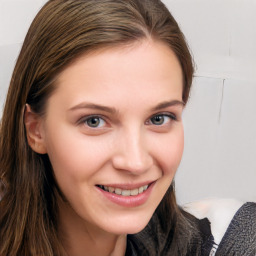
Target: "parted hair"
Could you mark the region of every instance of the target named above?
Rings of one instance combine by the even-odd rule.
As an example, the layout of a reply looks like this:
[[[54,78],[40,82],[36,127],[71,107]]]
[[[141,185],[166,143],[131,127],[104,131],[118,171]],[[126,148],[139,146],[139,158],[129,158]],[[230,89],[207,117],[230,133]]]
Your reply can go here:
[[[0,126],[0,196],[0,252],[0,256],[32,255],[43,255],[52,256],[61,255],[61,246],[58,236],[58,210],[56,197],[59,192],[48,156],[35,153],[28,145],[24,123],[24,113],[25,105],[29,104],[34,112],[44,116],[47,100],[55,89],[55,82],[57,75],[80,56],[106,47],[125,46],[144,39],[160,41],[169,46],[178,59],[183,71],[183,102],[187,102],[192,81],[193,71],[193,64],[190,52],[183,35],[177,23],[163,3],[158,0],[50,0],[41,9],[30,26],[19,55],[12,75]],[[176,204],[174,187],[172,183],[155,214],[159,215],[164,227],[166,222],[171,223],[174,231],[174,252],[180,252],[188,247],[196,229]]]

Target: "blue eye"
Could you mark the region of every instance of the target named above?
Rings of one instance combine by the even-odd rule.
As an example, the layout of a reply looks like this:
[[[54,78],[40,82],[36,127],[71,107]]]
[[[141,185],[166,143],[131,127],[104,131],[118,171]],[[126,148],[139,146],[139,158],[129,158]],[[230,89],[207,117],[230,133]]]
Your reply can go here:
[[[150,120],[151,123],[155,125],[159,125],[159,126],[167,123],[171,121],[169,120],[175,120],[175,117],[173,117],[168,115],[162,114],[157,115],[153,116]]]
[[[85,120],[85,124],[88,126],[92,128],[99,128],[105,125],[105,121],[101,118],[97,116],[93,116],[91,117],[90,117]]]

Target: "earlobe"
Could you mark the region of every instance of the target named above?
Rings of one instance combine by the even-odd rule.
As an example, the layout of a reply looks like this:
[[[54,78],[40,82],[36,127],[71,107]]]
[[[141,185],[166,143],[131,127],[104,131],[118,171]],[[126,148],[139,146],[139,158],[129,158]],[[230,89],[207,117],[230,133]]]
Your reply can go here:
[[[28,143],[34,152],[41,154],[46,154],[47,152],[45,145],[44,137],[43,135],[42,118],[37,114],[33,112],[30,106],[31,105],[26,104],[25,108],[24,117],[24,122],[26,130],[26,134]]]

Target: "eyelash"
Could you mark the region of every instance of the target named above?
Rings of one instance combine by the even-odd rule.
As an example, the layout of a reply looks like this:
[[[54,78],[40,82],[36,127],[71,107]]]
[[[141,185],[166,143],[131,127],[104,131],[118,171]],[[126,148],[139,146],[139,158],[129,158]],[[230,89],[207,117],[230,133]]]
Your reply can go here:
[[[173,121],[177,121],[177,118],[175,114],[171,113],[167,112],[169,113],[158,113],[149,118],[146,122],[146,125],[153,125],[161,127],[162,126],[167,125],[165,124],[160,124],[158,125],[153,123],[152,120],[153,118],[160,117],[166,117],[170,118],[171,122]],[[91,115],[80,119],[78,123],[78,124],[82,124],[85,125],[91,129],[99,129],[102,127],[95,126],[97,127],[92,127],[88,125],[88,121],[92,120],[93,118],[103,120],[104,123],[107,123],[106,118],[100,115]]]
[[[107,123],[105,119],[105,117],[103,117],[100,115],[89,115],[91,116],[87,116],[79,120],[78,124],[83,124],[87,126],[92,129],[98,128],[100,127],[91,127],[88,125],[88,121],[94,119],[92,118],[103,120],[103,122]]]
[[[150,124],[152,124],[152,119],[158,117],[167,117],[171,119],[171,121],[177,121],[177,118],[175,114],[171,113],[159,113],[154,115],[150,118],[149,119]],[[157,126],[162,126],[166,124],[159,124],[161,125],[154,124]]]

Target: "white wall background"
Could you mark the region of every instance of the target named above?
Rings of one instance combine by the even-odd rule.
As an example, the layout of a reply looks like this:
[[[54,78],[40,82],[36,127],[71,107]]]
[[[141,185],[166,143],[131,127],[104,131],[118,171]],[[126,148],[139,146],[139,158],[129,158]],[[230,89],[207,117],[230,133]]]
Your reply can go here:
[[[185,138],[185,146],[184,157],[176,177],[176,185],[179,203],[187,202],[207,197],[230,197],[248,201],[256,201],[256,98],[256,0],[164,0],[181,27],[190,45],[197,67],[196,76],[191,94],[191,99],[184,112]],[[0,0],[0,113],[1,113],[7,89],[16,58],[27,30],[33,18],[46,0]]]

